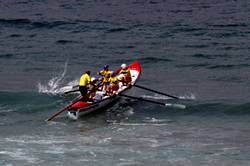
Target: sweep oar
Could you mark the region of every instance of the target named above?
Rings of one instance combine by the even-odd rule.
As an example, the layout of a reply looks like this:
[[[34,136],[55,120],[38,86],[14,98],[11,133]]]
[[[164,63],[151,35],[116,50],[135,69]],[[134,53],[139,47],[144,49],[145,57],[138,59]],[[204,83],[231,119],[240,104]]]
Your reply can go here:
[[[57,116],[69,108],[70,108],[71,105],[74,105],[72,103],[68,105],[63,108],[57,112],[53,114],[50,118],[46,119],[46,121],[51,121],[52,120]]]
[[[64,92],[64,94],[66,94],[76,92],[80,90],[78,89],[74,89],[76,90],[72,90]]]
[[[139,100],[148,102],[161,105],[168,107],[173,107],[183,109],[187,108],[186,107],[185,105],[179,104],[164,103],[156,101],[150,100],[140,97],[131,96],[123,94],[118,94],[121,96],[125,97]]]
[[[133,86],[146,90],[156,93],[170,97],[175,99],[179,99],[181,98],[171,95],[161,92],[148,88],[140,85],[135,84],[134,86],[133,84]]]
[[[74,102],[72,102],[64,107],[64,108],[61,109],[52,115],[50,118],[46,119],[46,121],[51,121],[52,120],[57,116],[63,112],[68,109],[74,104],[78,101],[80,100],[76,99],[74,100],[72,101]]]

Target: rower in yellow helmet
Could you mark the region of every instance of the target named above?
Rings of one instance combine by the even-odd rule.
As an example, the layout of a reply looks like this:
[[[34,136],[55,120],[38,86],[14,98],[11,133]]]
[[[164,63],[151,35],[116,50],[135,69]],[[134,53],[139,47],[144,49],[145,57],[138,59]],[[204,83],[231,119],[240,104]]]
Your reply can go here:
[[[99,75],[103,76],[101,77],[106,77],[110,72],[109,65],[105,65],[101,71],[100,70]]]
[[[103,76],[102,77],[98,79],[102,82],[102,90],[106,90],[107,87],[109,83],[109,81],[108,81],[110,77],[110,72],[109,65],[105,65],[101,71],[100,70],[99,75]]]
[[[110,82],[109,81],[111,74],[109,73],[104,77],[102,79],[102,90],[106,91],[108,86],[109,86]]]

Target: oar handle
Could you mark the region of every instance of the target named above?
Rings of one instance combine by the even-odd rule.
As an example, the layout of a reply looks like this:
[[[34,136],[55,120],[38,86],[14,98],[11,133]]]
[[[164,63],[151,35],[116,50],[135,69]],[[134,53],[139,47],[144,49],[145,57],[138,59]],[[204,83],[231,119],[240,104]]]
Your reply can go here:
[[[134,85],[133,86],[146,90],[156,93],[170,97],[175,99],[179,99],[180,98],[172,95],[171,95],[158,91],[152,89],[139,85],[136,84]]]

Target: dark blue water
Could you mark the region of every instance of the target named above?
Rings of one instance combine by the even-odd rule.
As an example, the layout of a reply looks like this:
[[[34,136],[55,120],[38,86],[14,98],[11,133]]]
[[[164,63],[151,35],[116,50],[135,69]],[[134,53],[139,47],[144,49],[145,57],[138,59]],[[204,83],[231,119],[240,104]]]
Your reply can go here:
[[[69,1],[55,0],[36,1],[30,0],[1,1],[0,6],[0,159],[0,165],[7,166],[46,165],[115,165],[119,166],[132,165],[181,165],[192,166],[209,165],[226,165],[241,166],[250,164],[250,101],[250,60],[249,56],[250,44],[250,3],[245,0],[213,0],[209,1],[195,0],[153,0],[149,1],[139,0],[118,1],[112,0],[107,1],[103,0],[84,1],[76,0]],[[162,102],[186,104],[187,109],[168,108],[140,101],[131,101],[123,98],[113,107],[96,114],[84,117],[77,121],[71,121],[63,114],[53,122],[47,123],[45,119],[72,100],[74,95],[65,96],[61,93],[68,87],[76,84],[81,74],[88,68],[94,73],[101,69],[104,64],[109,64],[113,70],[123,63],[128,64],[138,59],[142,67],[142,74],[138,83],[182,98],[182,100],[171,100],[153,93],[134,88],[130,91],[130,95],[142,96]]]

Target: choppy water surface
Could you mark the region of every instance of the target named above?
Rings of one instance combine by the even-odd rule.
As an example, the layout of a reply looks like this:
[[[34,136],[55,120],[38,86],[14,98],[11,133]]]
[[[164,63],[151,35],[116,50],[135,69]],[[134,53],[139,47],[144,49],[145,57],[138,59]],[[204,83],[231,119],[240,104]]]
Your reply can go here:
[[[189,166],[212,165],[229,165],[238,166],[250,164],[250,120],[249,86],[250,64],[249,59],[250,29],[250,3],[246,0],[238,1],[229,0],[213,1],[176,0],[130,1],[65,1],[53,0],[39,1],[25,0],[19,1],[13,0],[0,3],[0,153],[0,165],[6,166],[25,165],[110,165],[184,165]],[[130,91],[130,95],[140,96],[163,102],[186,104],[187,108],[183,110],[172,108],[168,108],[140,101],[122,99],[111,108],[82,118],[77,121],[71,121],[63,114],[53,122],[49,123],[43,121],[73,99],[74,95],[65,96],[61,94],[67,87],[77,84],[79,78],[83,71],[90,69],[94,73],[101,69],[104,64],[108,64],[114,69],[123,63],[130,63],[137,59],[141,64],[143,70],[139,83],[164,92],[181,97],[182,100],[169,100],[168,98],[134,88]]]

